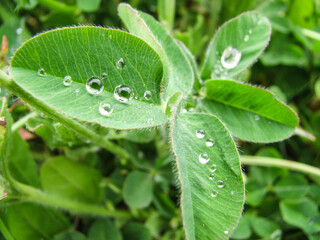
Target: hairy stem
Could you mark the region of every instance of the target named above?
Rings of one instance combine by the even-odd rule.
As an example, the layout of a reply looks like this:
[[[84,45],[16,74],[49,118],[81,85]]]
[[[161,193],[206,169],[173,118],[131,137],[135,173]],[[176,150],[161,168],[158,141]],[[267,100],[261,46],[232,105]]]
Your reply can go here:
[[[2,71],[0,71],[0,84],[29,104],[32,105],[52,118],[60,122],[66,126],[70,128],[99,145],[99,146],[103,147],[109,151],[123,158],[127,159],[129,158],[129,154],[126,150],[103,137],[90,130],[90,129],[83,125],[79,122],[69,117],[65,116],[65,114],[54,110],[49,108],[46,104],[39,100],[35,98],[30,94],[25,91],[17,84],[6,74]]]
[[[295,130],[295,134],[310,140],[310,141],[314,141],[312,142],[316,141],[316,137],[313,135],[300,128],[296,128]]]
[[[28,114],[27,115],[20,119],[12,125],[12,132],[16,131],[23,127],[27,121],[31,118],[33,118],[39,115],[38,114],[37,112],[32,112]]]
[[[317,177],[320,177],[320,168],[315,167],[302,163],[288,160],[273,158],[268,157],[250,156],[241,156],[241,162],[246,165],[251,165],[269,167],[273,167],[286,168],[292,170],[293,170]]]

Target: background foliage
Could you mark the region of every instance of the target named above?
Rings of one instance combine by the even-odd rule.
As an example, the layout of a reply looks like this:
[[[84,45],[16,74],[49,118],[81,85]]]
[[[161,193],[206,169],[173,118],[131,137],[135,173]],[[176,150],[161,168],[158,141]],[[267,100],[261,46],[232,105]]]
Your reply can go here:
[[[22,118],[30,112],[29,107],[9,93],[9,109],[16,127],[23,128],[12,138],[11,171],[19,181],[37,187],[41,180],[43,189],[51,194],[57,192],[66,199],[83,200],[87,203],[104,203],[110,213],[124,217],[107,219],[75,213],[71,214],[32,203],[25,199],[17,205],[13,196],[10,201],[2,200],[0,228],[2,233],[1,239],[13,239],[11,235],[18,239],[107,239],[164,239],[184,239],[178,204],[179,190],[175,189],[176,179],[172,173],[171,156],[162,128],[126,133],[111,130],[107,134],[131,154],[130,160],[124,160],[93,144],[49,117],[37,113],[27,120]],[[272,35],[270,44],[258,61],[240,77],[242,81],[265,87],[275,93],[278,98],[287,103],[299,114],[301,127],[318,138],[315,142],[297,135],[283,142],[265,145],[236,141],[241,154],[293,160],[320,167],[320,2],[316,0],[274,0],[266,1],[241,0],[183,0],[177,1],[155,0],[133,0],[128,2],[134,7],[151,14],[165,23],[172,33],[188,47],[200,65],[204,62],[205,49],[216,30],[221,24],[247,10],[256,10],[269,18],[272,24]],[[246,202],[244,215],[231,239],[308,239],[315,240],[320,238],[320,178],[283,168],[257,167],[245,161],[243,168],[246,175]],[[32,36],[53,28],[74,25],[85,25],[114,26],[124,28],[117,13],[119,1],[81,0],[56,1],[48,0],[2,0],[0,7],[0,36],[7,35],[9,50],[6,56],[1,56],[1,67],[5,70],[12,55],[23,42]],[[5,89],[1,88],[1,96],[8,94]],[[104,215],[97,209],[91,209],[97,214]],[[189,109],[195,107],[190,99]],[[24,123],[20,127],[19,120]]]

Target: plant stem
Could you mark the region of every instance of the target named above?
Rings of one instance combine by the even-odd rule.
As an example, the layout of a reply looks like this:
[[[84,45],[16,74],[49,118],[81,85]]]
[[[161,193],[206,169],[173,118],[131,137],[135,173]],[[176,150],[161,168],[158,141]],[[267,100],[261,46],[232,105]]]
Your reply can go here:
[[[1,218],[0,219],[0,230],[3,235],[4,236],[6,240],[14,240],[13,236],[11,234],[8,230],[4,223],[3,222]]]
[[[316,40],[320,40],[320,33],[307,29],[302,28],[302,30],[301,30],[304,35],[311,38]]]
[[[241,156],[241,162],[246,165],[251,165],[269,167],[287,168],[288,169],[293,170],[317,177],[320,177],[320,168],[315,167],[302,163],[288,160],[273,158],[268,157],[250,156]]]
[[[58,2],[54,0],[37,0],[37,2],[57,12],[68,14],[75,14],[78,10],[79,9],[75,6],[69,6],[61,2]]]
[[[296,128],[295,130],[295,134],[310,140],[310,141],[314,141],[312,142],[316,141],[316,137],[313,135],[300,128]]]
[[[25,194],[24,200],[59,208],[67,210],[71,212],[99,216],[103,216],[121,218],[131,218],[131,214],[126,211],[111,211],[101,206],[88,204],[75,201],[59,197],[59,196],[50,195],[40,190],[35,188],[18,182],[14,180],[12,182],[15,188],[21,193]]]
[[[20,119],[12,125],[12,132],[16,131],[23,127],[27,121],[31,118],[38,116],[38,113],[36,112],[32,112],[28,114],[27,115]]]
[[[32,95],[25,91],[8,76],[7,74],[0,70],[0,84],[31,105],[32,105],[52,118],[58,121],[99,145],[99,146],[103,147],[109,151],[123,158],[127,159],[129,158],[129,154],[126,150],[110,141],[92,131],[88,128],[72,118],[67,116],[63,113],[56,110],[50,109],[46,104],[32,96]]]

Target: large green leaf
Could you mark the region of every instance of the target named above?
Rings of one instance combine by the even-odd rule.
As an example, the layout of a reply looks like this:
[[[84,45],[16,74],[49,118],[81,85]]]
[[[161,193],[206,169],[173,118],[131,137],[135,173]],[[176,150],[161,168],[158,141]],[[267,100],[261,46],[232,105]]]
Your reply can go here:
[[[81,120],[100,124],[105,127],[121,129],[139,128],[160,125],[166,122],[166,118],[160,109],[160,85],[162,77],[163,66],[157,53],[141,39],[123,31],[98,27],[74,27],[56,30],[41,34],[26,42],[16,53],[12,60],[10,71],[15,81],[24,91],[19,93],[20,97],[29,99],[29,95],[46,105],[46,109],[49,113],[57,115],[61,114]],[[101,82],[104,87],[99,94],[89,94],[87,82],[91,79],[92,86],[96,92],[103,87],[96,82]],[[124,101],[133,96],[131,101],[121,102],[115,93],[120,85],[129,87],[120,89]],[[112,113],[108,114],[112,108]],[[70,85],[70,76],[72,81]]]
[[[119,15],[128,28],[130,32],[139,36],[149,43],[157,51],[160,56],[164,53],[158,48],[159,43],[166,54],[169,62],[169,78],[164,95],[164,99],[168,100],[175,92],[180,91],[186,96],[191,93],[194,80],[193,71],[188,58],[180,47],[177,41],[166,31],[164,27],[151,16],[143,12],[134,10],[129,4],[120,4],[118,8]],[[158,40],[158,43],[154,42]]]
[[[232,77],[239,73],[252,64],[255,60],[262,52],[267,45],[271,34],[271,25],[268,19],[256,12],[249,12],[242,14],[226,23],[219,30],[211,41],[207,50],[201,75],[203,79]]]
[[[89,240],[104,240],[106,239],[111,240],[122,240],[122,236],[120,232],[112,222],[108,219],[97,219],[92,225],[89,230],[88,236]]]
[[[173,150],[176,157],[178,175],[181,186],[181,202],[182,214],[186,236],[187,240],[206,239],[228,239],[240,218],[242,211],[244,200],[244,186],[240,164],[239,156],[234,142],[230,134],[221,121],[212,115],[200,113],[183,113],[176,116],[172,130],[172,136]]]
[[[291,136],[298,125],[299,121],[296,114],[287,106],[281,102],[270,92],[266,90],[249,85],[244,84],[236,81],[226,80],[210,80],[205,83],[206,91],[206,98],[202,100],[202,104],[205,110],[206,111],[219,117],[225,123],[232,134],[233,135],[244,140],[256,142],[270,142],[282,140]]]
[[[85,202],[100,202],[102,197],[102,190],[99,186],[100,182],[102,181],[102,177],[100,172],[86,165],[79,163],[74,162],[69,160],[64,157],[60,156],[51,159],[43,164],[41,170],[40,175],[42,184],[45,191],[52,194],[74,200]]]

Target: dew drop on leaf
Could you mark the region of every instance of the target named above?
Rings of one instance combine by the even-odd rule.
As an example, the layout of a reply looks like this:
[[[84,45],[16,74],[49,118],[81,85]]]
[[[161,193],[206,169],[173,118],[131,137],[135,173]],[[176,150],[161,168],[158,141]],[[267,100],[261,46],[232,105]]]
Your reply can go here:
[[[226,229],[224,232],[225,235],[228,235],[229,233],[228,229],[227,231]]]
[[[146,100],[150,100],[152,96],[151,92],[149,91],[145,91],[144,93],[144,97]]]
[[[201,153],[203,154],[199,154],[199,159],[200,163],[205,164],[209,162],[210,158],[208,154],[206,153]]]
[[[218,193],[218,191],[214,190],[211,192],[211,196],[213,197],[217,197]]]
[[[206,146],[210,147],[214,145],[215,142],[214,139],[210,138],[211,139],[207,139],[206,142]]]
[[[120,58],[116,63],[116,67],[119,69],[123,69],[125,67],[125,63],[123,59],[124,58]]]
[[[252,29],[249,29],[249,34],[252,34]]]
[[[241,58],[242,54],[239,50],[231,46],[228,46],[224,51],[221,57],[221,62],[224,68],[229,69],[233,68],[237,66]]]
[[[16,34],[19,35],[22,33],[22,28],[17,28],[16,30]]]
[[[200,129],[196,131],[196,136],[201,139],[205,137],[205,131]]]
[[[209,175],[209,179],[212,180],[213,180],[215,175],[216,174],[212,173]]]
[[[134,96],[134,94],[133,90],[129,87],[125,85],[119,85],[115,88],[114,92],[114,96],[118,101],[126,103],[131,101]]]
[[[71,76],[67,75],[64,77],[63,84],[66,86],[70,86],[72,82],[72,80]]]
[[[37,72],[39,76],[45,76],[46,75],[46,71],[42,68],[39,68]]]
[[[101,93],[103,91],[104,87],[103,83],[99,77],[93,76],[88,79],[86,83],[86,89],[90,94],[97,95]]]
[[[250,39],[249,35],[245,35],[244,40],[246,42]]]
[[[153,124],[154,123],[153,118],[148,118],[147,120],[147,124]]]
[[[225,186],[225,185],[224,181],[220,180],[218,182],[218,187],[220,188],[224,188]]]
[[[107,77],[107,73],[103,72],[101,75],[102,79],[106,79]]]
[[[78,95],[80,91],[80,89],[76,89],[75,91],[76,95]]]
[[[211,165],[210,170],[211,172],[215,172],[217,169],[217,168],[216,164],[212,164],[214,165]]]
[[[99,107],[99,111],[101,115],[106,116],[110,115],[113,111],[113,109],[111,105],[107,103],[100,103]]]
[[[260,120],[260,116],[259,115],[255,115],[255,119],[256,121]]]

